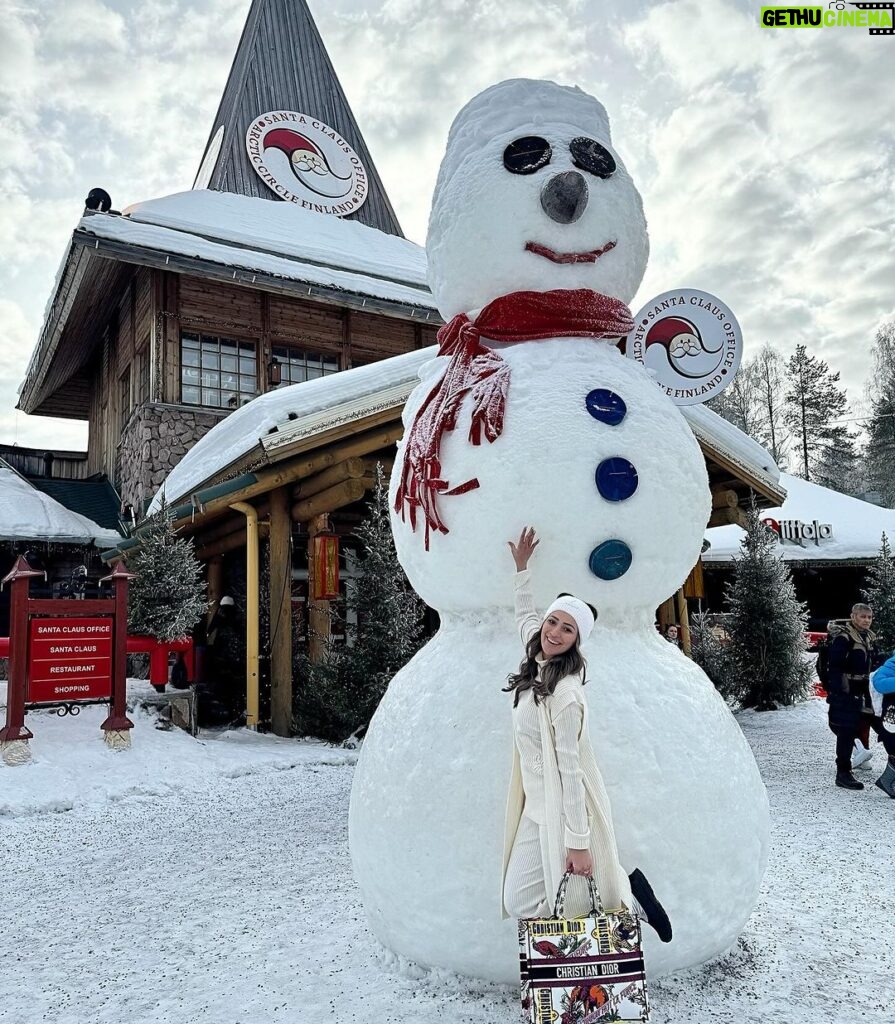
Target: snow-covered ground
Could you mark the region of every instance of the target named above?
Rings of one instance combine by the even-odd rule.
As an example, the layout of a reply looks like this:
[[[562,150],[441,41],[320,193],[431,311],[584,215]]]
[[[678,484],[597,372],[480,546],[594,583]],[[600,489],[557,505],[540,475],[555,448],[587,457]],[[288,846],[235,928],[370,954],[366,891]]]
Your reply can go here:
[[[23,1024],[143,1024],[263,1024],[329,1022],[384,1024],[516,1022],[516,992],[415,968],[378,948],[365,926],[347,852],[347,807],[355,756],[347,750],[238,732],[203,733],[196,741],[180,731],[158,732],[151,713],[135,712],[132,751],[112,754],[98,736],[104,710],[87,707],[77,719],[31,715],[33,764],[0,769],[0,874],[5,920],[0,932],[0,1019]],[[740,718],[770,791],[773,820],[772,856],[760,904],[734,951],[720,961],[653,983],[654,1024],[889,1023],[895,991],[890,969],[895,939],[891,874],[894,803],[871,784],[885,764],[881,748],[874,753],[874,772],[858,772],[869,788],[860,794],[832,787],[832,744],[819,700],[795,708]]]

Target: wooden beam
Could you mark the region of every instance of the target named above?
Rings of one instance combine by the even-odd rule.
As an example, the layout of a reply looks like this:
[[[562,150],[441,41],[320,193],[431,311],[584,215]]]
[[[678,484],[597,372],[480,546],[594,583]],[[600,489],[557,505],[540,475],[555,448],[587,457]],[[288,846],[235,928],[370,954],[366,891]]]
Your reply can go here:
[[[296,499],[306,499],[349,479],[359,479],[365,475],[366,467],[364,460],[357,457],[353,457],[330,467],[315,475],[301,480],[292,490],[292,497]]]
[[[269,627],[270,633],[269,641],[271,676],[271,727],[276,736],[289,736],[291,731],[293,689],[292,666],[292,606],[291,602],[292,562],[291,536],[292,524],[289,515],[289,501],[287,488],[280,488],[270,493],[270,537],[268,546],[270,591]]]
[[[687,600],[684,595],[683,587],[676,592],[675,597],[679,621],[682,645],[683,652],[690,658],[692,655],[692,649]]]
[[[210,559],[217,555],[246,547],[246,530],[243,528],[211,544],[196,549],[196,555],[200,560],[205,561]],[[269,531],[269,523],[261,522],[258,527],[259,539],[265,538]]]
[[[739,496],[735,490],[724,488],[713,488],[711,493],[712,495],[712,509],[717,510],[727,508],[736,508],[739,503]]]
[[[309,658],[312,664],[320,663],[325,656],[331,634],[331,620],[330,601],[314,600],[315,572],[315,563],[313,555],[314,539],[319,533],[327,532],[330,524],[326,515],[313,517],[308,523],[308,601],[307,599]]]
[[[319,516],[333,512],[342,507],[353,503],[363,497],[367,487],[362,479],[348,479],[309,498],[298,501],[292,506],[291,513],[292,519],[301,522],[305,522]]]
[[[711,515],[707,525],[710,527],[733,524],[746,528],[746,513],[741,507],[736,508],[726,508],[714,510]]]

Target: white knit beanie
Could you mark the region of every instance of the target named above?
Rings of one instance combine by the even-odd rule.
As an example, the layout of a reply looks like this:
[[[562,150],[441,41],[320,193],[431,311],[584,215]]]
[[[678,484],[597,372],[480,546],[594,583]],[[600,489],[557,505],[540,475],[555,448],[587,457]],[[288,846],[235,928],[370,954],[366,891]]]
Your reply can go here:
[[[566,595],[556,599],[548,608],[545,614],[545,619],[554,612],[561,611],[571,616],[574,620],[578,629],[578,640],[579,644],[587,640],[592,633],[596,620],[593,613],[586,603],[572,596]]]

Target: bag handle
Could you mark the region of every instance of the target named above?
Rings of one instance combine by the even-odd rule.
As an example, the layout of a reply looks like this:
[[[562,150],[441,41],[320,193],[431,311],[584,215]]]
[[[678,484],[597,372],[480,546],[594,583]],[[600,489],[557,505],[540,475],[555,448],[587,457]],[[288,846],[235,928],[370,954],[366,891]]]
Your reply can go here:
[[[573,874],[571,871],[566,871],[559,885],[555,900],[553,918],[559,918],[563,916],[567,885]],[[587,879],[591,903],[591,916],[603,915],[604,911],[599,891],[593,876],[589,875]]]

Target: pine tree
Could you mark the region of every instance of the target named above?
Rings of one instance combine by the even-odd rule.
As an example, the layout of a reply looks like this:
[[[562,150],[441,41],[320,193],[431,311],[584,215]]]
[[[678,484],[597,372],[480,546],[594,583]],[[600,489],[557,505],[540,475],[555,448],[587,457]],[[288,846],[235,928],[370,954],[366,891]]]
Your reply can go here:
[[[846,426],[838,422],[848,410],[845,390],[837,386],[840,378],[839,372],[831,372],[826,362],[818,357],[809,355],[805,345],[799,345],[787,364],[789,383],[785,398],[787,423],[794,431],[799,457],[798,473],[807,480],[814,480],[824,486],[847,492],[853,489],[857,458],[853,437]]]
[[[812,670],[801,657],[807,648],[804,633],[807,623],[807,607],[797,599],[788,565],[775,553],[776,539],[773,533],[760,522],[757,507],[753,503],[747,514],[746,534],[742,542],[742,555],[734,560],[734,579],[725,588],[731,616],[728,629],[731,639],[726,652],[727,678],[719,689],[742,706],[764,710],[795,703],[806,696]]]
[[[161,640],[172,640],[188,636],[207,608],[206,590],[200,563],[195,556],[192,539],[179,537],[171,521],[165,504],[146,524],[140,550],[129,566],[137,576],[131,582],[129,590],[128,626],[130,633],[151,635]]]
[[[871,407],[871,415],[867,429],[866,456],[870,486],[879,493],[887,506],[895,508],[895,320],[881,326],[877,332],[873,350],[874,358],[874,369],[867,389]]]
[[[424,605],[411,588],[397,559],[390,523],[387,485],[379,465],[369,514],[354,535],[360,542],[362,555],[345,610],[355,612],[356,624],[346,624],[347,644],[330,648],[322,665],[302,665],[308,685],[298,696],[296,707],[296,730],[300,733],[317,735],[327,739],[341,740],[367,726],[392,677],[420,648]]]
[[[880,650],[888,656],[895,652],[895,563],[887,536],[884,532],[881,538],[881,546],[877,557],[868,569],[867,586],[862,592],[864,598],[874,611],[873,630],[877,633]]]
[[[690,618],[691,656],[718,689],[723,689],[728,675],[727,668],[727,652],[712,624],[710,617],[707,613],[695,613]]]

